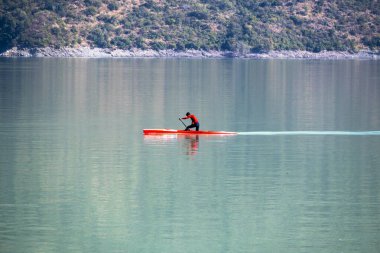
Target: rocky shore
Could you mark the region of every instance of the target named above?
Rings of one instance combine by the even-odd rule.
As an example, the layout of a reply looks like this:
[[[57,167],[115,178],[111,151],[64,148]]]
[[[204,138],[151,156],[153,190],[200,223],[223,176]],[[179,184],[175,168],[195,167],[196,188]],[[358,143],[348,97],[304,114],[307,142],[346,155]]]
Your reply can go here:
[[[158,50],[160,51],[150,50],[133,49],[131,50],[107,49],[83,47],[75,48],[60,48],[58,49],[48,47],[44,48],[23,49],[13,48],[1,54],[0,57],[39,57],[62,58],[236,58],[259,59],[380,59],[380,52],[364,51],[360,51],[356,53],[331,51],[324,51],[316,53],[305,51],[271,51],[263,53],[245,53],[222,51],[185,50],[180,52],[172,50]]]

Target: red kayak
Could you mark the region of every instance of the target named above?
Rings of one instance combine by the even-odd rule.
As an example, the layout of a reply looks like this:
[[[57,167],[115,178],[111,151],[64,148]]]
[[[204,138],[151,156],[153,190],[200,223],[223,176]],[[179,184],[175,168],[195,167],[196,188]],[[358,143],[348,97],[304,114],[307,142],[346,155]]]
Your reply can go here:
[[[235,135],[238,133],[237,132],[217,131],[206,131],[199,130],[201,131],[188,130],[190,131],[171,129],[143,129],[144,136],[145,135],[160,135],[173,134],[192,135]]]

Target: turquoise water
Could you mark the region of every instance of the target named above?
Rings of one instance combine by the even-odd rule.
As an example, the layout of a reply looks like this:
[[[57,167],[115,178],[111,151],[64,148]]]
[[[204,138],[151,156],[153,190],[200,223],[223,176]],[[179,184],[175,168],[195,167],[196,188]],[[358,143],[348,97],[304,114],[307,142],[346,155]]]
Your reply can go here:
[[[0,252],[287,252],[378,252],[380,247],[380,61],[226,60],[169,59],[0,59]],[[203,130],[239,131],[237,136],[143,136],[142,128],[184,128],[177,119],[188,111],[197,115]]]

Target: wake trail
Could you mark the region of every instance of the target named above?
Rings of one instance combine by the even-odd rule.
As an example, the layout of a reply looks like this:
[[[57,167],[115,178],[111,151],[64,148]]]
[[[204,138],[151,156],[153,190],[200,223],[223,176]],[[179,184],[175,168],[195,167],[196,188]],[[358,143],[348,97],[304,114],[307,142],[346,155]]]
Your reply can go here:
[[[255,131],[253,132],[239,132],[236,134],[241,135],[246,135],[261,136],[282,135],[323,135],[321,136],[327,135],[331,135],[335,136],[339,135],[352,136],[365,136],[380,135],[380,131]]]

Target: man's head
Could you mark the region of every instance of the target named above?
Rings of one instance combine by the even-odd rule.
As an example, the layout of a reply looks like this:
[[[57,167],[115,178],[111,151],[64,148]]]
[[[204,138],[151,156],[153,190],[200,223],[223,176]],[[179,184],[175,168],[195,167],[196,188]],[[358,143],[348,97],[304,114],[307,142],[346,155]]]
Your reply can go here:
[[[186,116],[189,116],[190,114],[190,112],[188,112],[187,111]]]

